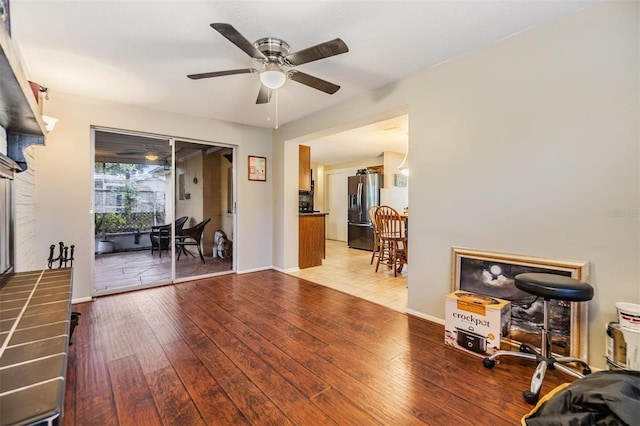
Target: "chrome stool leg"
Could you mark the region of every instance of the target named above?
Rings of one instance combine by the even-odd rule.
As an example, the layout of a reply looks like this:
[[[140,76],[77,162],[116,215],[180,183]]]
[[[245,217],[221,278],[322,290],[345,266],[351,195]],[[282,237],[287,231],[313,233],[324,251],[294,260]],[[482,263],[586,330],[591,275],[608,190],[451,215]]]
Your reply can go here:
[[[530,389],[522,392],[523,397],[527,403],[534,405],[538,402],[543,382],[547,369],[557,369],[578,378],[591,373],[589,366],[582,360],[572,357],[562,357],[554,358],[552,352],[552,342],[549,324],[549,300],[544,299],[543,314],[543,323],[541,327],[541,340],[540,349],[536,348],[532,345],[525,343],[521,344],[519,352],[504,350],[498,351],[492,355],[483,359],[483,366],[490,369],[494,367],[498,357],[505,356],[512,356],[536,361],[537,365],[530,382]],[[564,364],[571,363],[579,364],[583,369],[583,375]]]

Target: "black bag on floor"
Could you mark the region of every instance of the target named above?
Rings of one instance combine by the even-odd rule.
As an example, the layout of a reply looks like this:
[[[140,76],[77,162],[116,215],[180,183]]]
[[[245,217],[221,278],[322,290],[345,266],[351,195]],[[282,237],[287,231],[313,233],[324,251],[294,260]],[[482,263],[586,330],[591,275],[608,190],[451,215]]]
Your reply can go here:
[[[640,420],[640,371],[631,371],[617,370],[595,372],[570,384],[560,386],[546,397],[542,399],[532,411],[522,419],[522,425],[533,426],[550,426],[633,425],[638,425]]]

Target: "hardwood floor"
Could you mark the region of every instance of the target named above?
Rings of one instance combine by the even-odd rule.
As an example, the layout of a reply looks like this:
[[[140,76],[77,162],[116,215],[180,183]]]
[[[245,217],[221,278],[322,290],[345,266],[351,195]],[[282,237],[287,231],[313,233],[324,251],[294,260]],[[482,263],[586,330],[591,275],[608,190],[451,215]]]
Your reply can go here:
[[[523,401],[521,391],[527,387],[533,367],[524,361],[508,360],[491,370],[484,369],[480,358],[443,345],[443,327],[299,278],[273,271],[226,276],[98,298],[93,302],[73,306],[82,314],[69,355],[63,425],[141,425],[312,424],[407,425],[515,424],[532,408]],[[549,371],[542,391],[546,392],[570,378],[557,371]]]

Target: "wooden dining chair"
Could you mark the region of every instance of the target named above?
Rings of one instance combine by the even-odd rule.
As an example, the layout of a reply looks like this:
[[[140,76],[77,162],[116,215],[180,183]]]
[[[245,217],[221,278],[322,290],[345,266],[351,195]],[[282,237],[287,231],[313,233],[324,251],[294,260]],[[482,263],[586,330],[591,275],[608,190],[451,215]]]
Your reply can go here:
[[[373,251],[370,264],[373,264],[374,258],[380,254],[380,250],[381,246],[379,235],[375,218],[375,214],[379,206],[373,204],[368,211],[368,215],[372,224],[373,230]]]
[[[400,215],[396,210],[389,206],[380,206],[375,212],[376,225],[378,229],[380,242],[380,251],[376,265],[376,273],[378,270],[380,263],[384,263],[393,269],[395,278],[398,272],[402,271],[403,266],[408,262],[408,254],[407,237],[403,218]]]

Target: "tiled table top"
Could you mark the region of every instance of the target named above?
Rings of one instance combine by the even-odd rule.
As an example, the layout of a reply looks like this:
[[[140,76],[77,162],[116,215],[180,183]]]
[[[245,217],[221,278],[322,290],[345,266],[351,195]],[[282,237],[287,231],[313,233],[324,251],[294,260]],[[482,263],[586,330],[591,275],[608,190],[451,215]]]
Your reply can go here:
[[[46,419],[58,419],[62,413],[69,337],[71,298],[71,268],[18,273],[12,276],[0,290],[0,426],[30,424]]]

